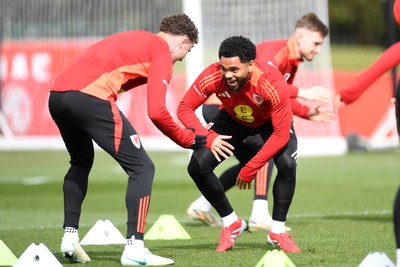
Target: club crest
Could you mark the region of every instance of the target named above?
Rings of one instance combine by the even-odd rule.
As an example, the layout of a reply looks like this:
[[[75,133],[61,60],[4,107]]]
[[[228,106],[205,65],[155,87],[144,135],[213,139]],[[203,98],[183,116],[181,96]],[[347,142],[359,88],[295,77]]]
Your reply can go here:
[[[130,138],[132,142],[136,148],[140,149],[140,140],[138,135],[136,133],[135,135],[131,135]]]
[[[264,100],[263,97],[257,94],[253,94],[253,100],[254,100],[256,104],[260,105],[262,104]]]

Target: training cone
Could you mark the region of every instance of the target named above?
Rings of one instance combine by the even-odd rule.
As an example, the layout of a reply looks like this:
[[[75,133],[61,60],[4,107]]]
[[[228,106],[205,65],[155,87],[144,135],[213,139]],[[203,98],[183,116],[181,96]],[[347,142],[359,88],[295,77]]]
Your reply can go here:
[[[276,250],[268,251],[266,253],[257,264],[255,267],[295,267],[295,265],[283,251],[274,249]]]
[[[0,241],[0,266],[13,266],[17,260],[17,258],[12,252],[1,239]]]
[[[99,245],[120,244],[125,244],[126,240],[119,230],[108,220],[98,220],[81,241],[80,244],[83,245]]]
[[[395,265],[385,253],[381,252],[372,252],[374,253],[369,253],[360,264],[358,267],[396,267]]]
[[[156,240],[165,239],[169,240],[176,239],[191,239],[190,235],[186,231],[173,215],[161,215],[160,217],[145,235],[144,238],[146,240]]]
[[[48,266],[55,267],[62,267],[61,263],[57,259],[47,247],[42,243],[38,245],[32,243],[23,253],[17,261],[13,267],[50,267]]]

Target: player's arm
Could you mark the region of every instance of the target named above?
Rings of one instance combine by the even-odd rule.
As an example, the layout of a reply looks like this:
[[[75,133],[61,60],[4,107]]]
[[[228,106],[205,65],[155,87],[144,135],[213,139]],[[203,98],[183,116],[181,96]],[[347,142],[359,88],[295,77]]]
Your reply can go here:
[[[335,119],[336,117],[335,112],[324,107],[318,105],[310,107],[301,103],[295,99],[291,98],[291,103],[293,114],[304,119],[311,120],[317,122],[329,122]]]
[[[149,68],[147,84],[147,111],[149,117],[157,128],[177,144],[185,148],[189,148],[196,143],[196,133],[190,130],[180,128],[174,121],[166,107],[165,100],[167,87],[171,77],[172,69],[172,63],[170,54],[166,53],[162,55],[155,56]]]
[[[332,101],[333,96],[332,91],[322,86],[311,86],[313,87],[305,88],[298,88],[298,93],[297,97],[310,101],[328,102]]]
[[[213,73],[213,69],[211,66],[203,71],[188,90],[178,106],[177,113],[179,119],[186,127],[194,129],[195,132],[207,136],[207,141],[205,146],[210,149],[213,154],[218,161],[221,161],[220,156],[227,158],[233,155],[233,146],[224,140],[232,138],[231,136],[219,135],[213,131],[208,131],[202,124],[196,115],[195,110],[201,105],[214,93],[216,88],[213,85],[205,86],[203,80],[207,80],[208,75]]]
[[[240,171],[239,176],[240,181],[237,180],[240,189],[240,182],[250,183],[254,178],[259,170],[286,145],[290,137],[290,130],[292,119],[292,115],[289,92],[286,87],[287,85],[284,80],[284,83],[280,82],[271,92],[268,92],[269,100],[272,106],[271,115],[272,126],[274,130],[272,134],[265,143],[262,148]]]
[[[334,102],[336,109],[346,104],[350,104],[359,98],[367,89],[370,85],[374,82],[384,73],[390,69],[395,67],[400,61],[400,42],[397,42],[385,50],[377,60],[373,63],[347,86],[341,90],[339,92],[335,97]]]
[[[309,113],[311,108],[308,106],[301,103],[296,99],[294,98],[290,98],[291,105],[293,114],[299,117],[306,119],[308,119]]]

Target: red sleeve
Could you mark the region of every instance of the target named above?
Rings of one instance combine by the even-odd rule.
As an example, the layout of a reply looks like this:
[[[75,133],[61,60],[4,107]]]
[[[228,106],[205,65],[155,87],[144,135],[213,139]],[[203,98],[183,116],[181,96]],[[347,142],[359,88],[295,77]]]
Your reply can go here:
[[[358,99],[367,89],[370,85],[374,82],[384,73],[390,69],[395,67],[400,61],[400,42],[397,42],[383,52],[379,58],[362,73],[355,79],[346,87],[339,91],[342,101],[347,104],[351,103]]]
[[[203,85],[209,83],[203,83],[202,80],[207,78],[215,72],[212,66],[210,66],[203,71],[198,77],[186,93],[179,105],[177,111],[177,115],[180,121],[188,128],[194,128],[196,134],[205,135],[207,136],[207,142],[206,147],[210,148],[213,141],[217,135],[215,132],[211,131],[209,132],[202,124],[196,115],[195,110],[207,100],[214,92],[215,86],[211,85],[207,86]]]
[[[393,8],[394,17],[398,25],[399,24],[400,26],[400,2],[399,0],[395,0]]]
[[[293,114],[297,116],[305,119],[309,119],[308,115],[311,108],[299,102],[297,99],[291,98],[291,102],[292,110]]]
[[[192,144],[195,138],[195,133],[180,128],[174,121],[166,107],[165,103],[167,86],[171,77],[173,65],[169,52],[166,52],[152,59],[149,71],[147,85],[147,106],[148,116],[159,130],[180,146],[187,148]]]
[[[285,39],[280,40],[273,40],[267,41],[260,43],[256,46],[257,50],[257,61],[262,64],[268,64],[275,67],[280,71],[289,85],[290,93],[290,98],[295,98],[298,96],[298,92],[299,88],[293,85],[294,78],[296,73],[297,69],[293,70],[292,64],[289,59],[290,53],[290,49],[288,48],[288,44],[289,40]]]
[[[177,115],[179,119],[186,127],[190,128],[194,128],[196,133],[203,135],[207,135],[208,131],[203,125],[198,118],[195,113],[195,111],[198,107],[204,103],[206,99],[199,96],[193,88],[193,85],[186,93],[178,106]]]
[[[239,176],[243,181],[250,182],[253,180],[259,170],[274,156],[286,145],[290,137],[290,129],[292,121],[292,115],[289,92],[286,81],[283,79],[282,75],[278,72],[279,77],[275,75],[271,78],[277,80],[272,88],[268,88],[271,103],[272,107],[271,114],[271,118],[273,130],[272,134],[265,143],[262,148],[240,171]]]
[[[289,84],[290,96],[292,98],[297,98],[299,89],[298,87],[291,84]]]

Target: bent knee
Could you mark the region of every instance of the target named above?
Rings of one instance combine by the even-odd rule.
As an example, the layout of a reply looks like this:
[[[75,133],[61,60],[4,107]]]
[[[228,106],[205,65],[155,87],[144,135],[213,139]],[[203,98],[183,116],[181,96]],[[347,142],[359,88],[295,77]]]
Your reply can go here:
[[[209,172],[213,170],[211,166],[207,160],[207,157],[202,156],[199,152],[194,152],[191,158],[187,168],[189,174],[192,178],[194,180],[200,179]]]
[[[285,174],[285,176],[289,176],[295,175],[297,167],[297,163],[295,159],[291,157],[286,157],[284,158],[285,159],[281,158],[277,161],[275,163],[278,170],[280,172]]]

